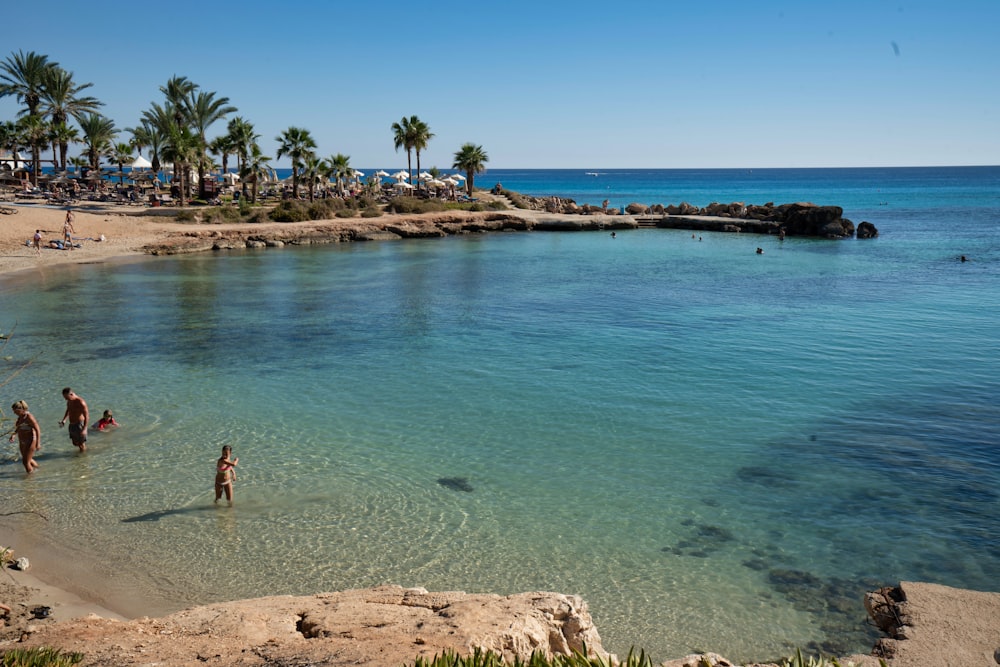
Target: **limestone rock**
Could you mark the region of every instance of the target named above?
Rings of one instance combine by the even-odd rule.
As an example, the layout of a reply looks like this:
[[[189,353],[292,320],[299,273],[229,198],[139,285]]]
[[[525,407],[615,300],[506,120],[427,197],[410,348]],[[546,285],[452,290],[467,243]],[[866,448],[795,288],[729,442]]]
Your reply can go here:
[[[396,667],[412,663],[417,656],[429,658],[448,649],[464,655],[480,648],[527,660],[534,650],[550,655],[567,655],[586,646],[590,655],[608,659],[585,602],[577,596],[540,592],[505,596],[405,589],[395,585],[302,597],[279,596],[197,607],[157,619],[144,618],[126,622],[95,618],[81,619],[38,628],[21,646],[53,646],[85,653],[83,665],[126,666],[152,664],[191,665],[204,663],[249,665],[306,664],[318,666],[365,665],[372,667]]]

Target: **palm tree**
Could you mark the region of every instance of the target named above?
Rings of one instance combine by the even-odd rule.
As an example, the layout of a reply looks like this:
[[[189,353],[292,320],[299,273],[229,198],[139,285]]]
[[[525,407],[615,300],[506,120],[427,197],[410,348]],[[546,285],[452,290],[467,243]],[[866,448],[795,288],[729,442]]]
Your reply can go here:
[[[74,127],[63,122],[51,125],[51,135],[53,143],[53,158],[55,163],[57,149],[59,153],[57,164],[60,171],[65,171],[67,164],[67,156],[70,143],[76,142],[79,138],[79,131]]]
[[[252,181],[252,202],[257,203],[258,187],[260,179],[267,176],[269,172],[269,163],[271,158],[262,154],[260,147],[255,141],[250,146],[244,166],[241,172],[241,177],[245,183],[247,181]]]
[[[235,153],[236,148],[233,143],[231,135],[221,135],[212,140],[208,145],[208,149],[211,154],[220,156],[221,168],[224,175],[228,170],[228,164],[229,156]]]
[[[414,146],[413,141],[414,134],[411,125],[411,119],[403,117],[400,122],[392,124],[391,128],[394,134],[394,147],[397,152],[401,147],[406,149],[407,153],[408,162],[409,184],[413,185],[413,177],[411,155]],[[417,117],[413,115],[412,119],[419,121]]]
[[[230,120],[227,127],[228,136],[231,138],[238,162],[238,169],[241,175],[241,184],[243,197],[247,194],[246,189],[247,185],[243,177],[243,172],[251,146],[256,143],[260,136],[254,132],[254,127],[250,122],[241,117],[236,116]]]
[[[41,102],[48,69],[58,65],[48,61],[48,57],[32,52],[25,53],[21,50],[17,54],[13,54],[0,64],[0,97],[14,95],[19,103],[23,103],[29,116],[39,116],[39,106]]]
[[[463,170],[466,174],[466,185],[467,193],[470,197],[474,188],[474,178],[475,174],[486,172],[485,165],[488,160],[488,155],[482,147],[471,143],[465,143],[454,155],[454,159],[453,168]]]
[[[327,176],[336,182],[339,194],[343,195],[345,190],[345,181],[350,177],[353,172],[349,164],[350,157],[339,153],[328,158],[325,162]]]
[[[185,120],[186,106],[188,98],[197,90],[198,85],[192,82],[185,77],[179,77],[175,75],[169,79],[166,85],[159,88],[166,98],[166,107],[175,122],[179,125],[183,124]]]
[[[130,143],[136,150],[139,155],[142,155],[142,150],[147,147],[149,148],[149,159],[152,165],[152,172],[159,172],[161,165],[160,157],[165,143],[164,135],[160,129],[148,123],[144,120],[141,125],[135,128],[129,128],[125,129],[133,135]]]
[[[83,155],[73,157],[68,159],[68,164],[72,166],[75,172],[82,172],[83,168],[87,167],[89,163],[87,157]]]
[[[40,118],[39,110],[48,70],[57,64],[48,61],[48,57],[32,52],[13,54],[0,64],[0,98],[13,95],[19,103],[23,103],[27,109],[18,114],[33,119]],[[45,140],[46,132],[41,131],[39,123],[30,120],[29,140],[33,157],[32,183],[37,186],[40,169],[40,157],[41,145]]]
[[[216,99],[214,92],[196,92],[192,91],[185,103],[185,111],[187,120],[197,135],[201,145],[200,150],[203,157],[208,146],[206,136],[207,129],[214,123],[229,114],[237,111],[236,107],[229,105],[229,97],[223,97]],[[200,199],[205,197],[205,182],[206,160],[201,158],[198,162],[199,188]]]
[[[81,117],[79,121],[83,137],[82,143],[86,146],[86,154],[88,158],[90,168],[95,171],[100,171],[100,157],[108,153],[110,146],[117,133],[116,129],[112,120],[97,113],[90,113]]]
[[[192,132],[186,125],[171,123],[169,126],[163,149],[163,157],[173,163],[174,174],[178,181],[179,188],[180,206],[185,206],[188,192],[190,166],[199,160],[201,153],[199,137]]]
[[[325,170],[325,163],[312,152],[303,159],[302,168],[302,175],[304,182],[309,186],[309,202],[314,201],[316,187]]]
[[[23,134],[15,121],[5,121],[0,124],[0,150],[5,150],[10,152],[13,158],[24,144]]]
[[[123,185],[123,181],[124,177],[123,170],[126,162],[132,162],[132,146],[126,142],[119,142],[111,145],[105,156],[114,163],[118,165],[119,179],[119,185]]]
[[[308,130],[292,126],[276,138],[279,143],[279,148],[277,154],[277,160],[286,155],[292,159],[293,198],[298,198],[298,178],[306,157],[312,155],[316,145]]]
[[[66,124],[70,118],[79,118],[83,113],[95,112],[104,104],[92,96],[79,96],[80,92],[94,85],[90,83],[78,85],[73,81],[73,74],[54,64],[46,70],[41,98],[40,111],[49,118],[54,127]],[[69,143],[74,139],[61,132],[57,139],[59,146],[59,167],[65,171]]]
[[[38,186],[38,177],[41,171],[41,155],[42,147],[47,145],[52,135],[50,125],[39,115],[30,115],[22,117],[17,123],[25,141],[31,148],[32,156],[32,184]]]
[[[412,116],[410,121],[412,133],[412,143],[416,156],[418,174],[421,169],[420,162],[420,151],[426,149],[429,140],[435,136],[430,130],[429,126],[423,121],[416,116]]]

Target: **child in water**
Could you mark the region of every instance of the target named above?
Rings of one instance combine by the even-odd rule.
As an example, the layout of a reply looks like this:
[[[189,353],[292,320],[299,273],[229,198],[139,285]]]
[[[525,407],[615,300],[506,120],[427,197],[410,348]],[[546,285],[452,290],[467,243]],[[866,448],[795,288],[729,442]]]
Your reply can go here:
[[[111,410],[105,410],[100,420],[96,423],[95,428],[100,431],[104,431],[110,427],[118,427],[119,425],[114,418]]]
[[[234,467],[238,464],[238,458],[231,458],[232,452],[231,446],[227,445],[222,447],[222,455],[217,462],[217,469],[215,481],[215,504],[219,501],[224,491],[228,502],[232,506],[233,488],[233,483],[236,478]]]

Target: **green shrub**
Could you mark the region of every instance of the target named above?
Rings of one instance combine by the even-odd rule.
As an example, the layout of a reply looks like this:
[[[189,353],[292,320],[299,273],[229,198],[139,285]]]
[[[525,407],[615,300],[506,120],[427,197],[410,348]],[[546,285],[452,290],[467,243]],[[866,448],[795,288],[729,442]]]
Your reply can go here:
[[[196,218],[195,213],[189,209],[180,209],[177,213],[175,217],[177,221],[182,222],[193,222]]]
[[[515,207],[521,209],[530,209],[531,207],[528,201],[520,194],[514,191],[504,189],[502,194],[507,196]]]
[[[299,222],[311,219],[306,209],[301,203],[291,200],[286,200],[279,203],[271,212],[269,216],[271,220],[278,222]]]
[[[376,206],[371,206],[361,211],[361,218],[374,218],[382,216],[383,214],[382,210]]]
[[[439,200],[426,200],[408,196],[393,198],[386,208],[389,212],[400,214],[417,214],[435,212],[442,212],[448,209],[445,203]]]
[[[354,218],[357,214],[357,210],[350,208],[347,208],[336,211],[335,216],[338,218]]]
[[[258,208],[253,210],[246,219],[246,222],[253,224],[265,223],[271,220],[269,216],[270,210],[263,208]]]
[[[240,215],[244,217],[249,216],[252,210],[252,207],[247,197],[244,197],[239,200],[238,206]]]
[[[3,652],[0,666],[5,667],[67,667],[83,661],[84,655],[80,653],[64,653],[57,649],[46,647],[25,649],[13,649]]]

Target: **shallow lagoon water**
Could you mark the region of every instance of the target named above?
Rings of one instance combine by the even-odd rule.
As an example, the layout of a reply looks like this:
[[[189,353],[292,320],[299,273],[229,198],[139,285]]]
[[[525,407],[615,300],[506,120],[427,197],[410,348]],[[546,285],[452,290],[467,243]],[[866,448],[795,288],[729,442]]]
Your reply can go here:
[[[738,659],[769,659],[811,642],[842,653],[871,649],[860,598],[869,587],[916,579],[990,591],[1000,573],[1000,553],[992,536],[1000,503],[997,437],[1000,359],[995,304],[1000,303],[998,207],[988,188],[960,214],[953,205],[928,212],[932,196],[901,211],[877,205],[847,215],[875,222],[883,235],[873,242],[804,240],[652,230],[605,233],[518,233],[162,258],[10,277],[0,287],[0,313],[18,323],[6,353],[33,364],[3,389],[8,402],[25,397],[45,429],[41,473],[26,481],[13,457],[0,473],[9,508],[45,513],[44,525],[31,516],[17,518],[19,530],[66,546],[156,609],[269,594],[301,594],[389,583],[443,590],[507,593],[541,589],[580,594],[587,600],[608,649],[624,654],[634,644],[661,660],[704,648]],[[77,457],[56,424],[64,408],[58,391],[68,383],[89,401],[93,413],[112,407],[123,428],[91,437],[91,452]],[[240,461],[234,508],[212,506],[213,467],[222,444],[232,444]]]

